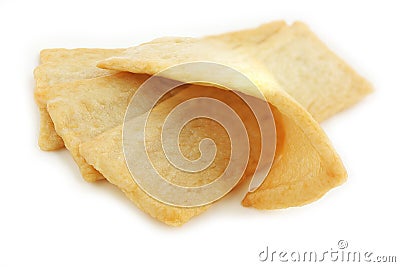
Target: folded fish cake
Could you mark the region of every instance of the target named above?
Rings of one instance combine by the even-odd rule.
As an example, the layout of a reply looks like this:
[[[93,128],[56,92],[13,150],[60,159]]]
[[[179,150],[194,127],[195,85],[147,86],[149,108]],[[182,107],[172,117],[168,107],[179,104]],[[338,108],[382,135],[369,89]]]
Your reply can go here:
[[[210,40],[187,38],[165,38],[128,49],[119,57],[114,57],[100,63],[101,67],[110,69],[137,73],[156,74],[167,68],[181,64],[201,61],[212,62],[238,70],[249,78],[259,89],[272,108],[277,129],[277,149],[274,162],[268,176],[262,184],[256,191],[247,194],[243,201],[244,205],[262,209],[284,208],[306,204],[319,198],[332,188],[343,183],[347,176],[346,172],[339,157],[331,145],[326,135],[312,116],[297,102],[283,90],[263,65],[256,61],[242,61],[246,56],[230,49],[221,43]],[[117,159],[123,161],[120,137],[117,131],[110,135],[105,133],[91,141],[80,144],[80,152],[87,162],[106,175],[108,180],[116,184],[126,184],[130,178],[124,165],[117,169],[115,167],[117,163],[111,159],[103,149],[105,139],[109,150],[114,151],[120,150]],[[166,78],[184,81],[201,81],[213,74],[206,70],[195,72],[189,70],[178,72],[162,72]],[[249,96],[260,97],[253,87],[247,87],[242,84],[235,84],[235,77],[225,76],[223,78],[233,89]],[[163,220],[163,214],[159,215],[156,211],[143,209],[158,219]],[[134,202],[147,201],[152,200],[135,199]],[[121,183],[118,177],[126,177]],[[214,88],[216,94],[222,89]],[[195,135],[197,129],[191,129]],[[123,191],[128,190],[122,186]]]

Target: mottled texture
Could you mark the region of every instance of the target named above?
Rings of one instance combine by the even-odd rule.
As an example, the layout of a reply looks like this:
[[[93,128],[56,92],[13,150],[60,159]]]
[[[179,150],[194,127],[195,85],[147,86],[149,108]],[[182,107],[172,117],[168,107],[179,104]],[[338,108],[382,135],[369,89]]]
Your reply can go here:
[[[233,92],[211,87],[193,85],[186,88],[176,95],[159,104],[151,113],[147,121],[146,134],[147,154],[156,169],[164,179],[183,186],[197,186],[207,184],[219,177],[224,171],[229,161],[231,143],[225,131],[220,125],[209,119],[200,118],[189,122],[182,130],[180,137],[180,149],[185,156],[191,159],[197,159],[200,155],[198,148],[199,142],[205,138],[210,138],[215,142],[217,149],[216,157],[208,168],[200,172],[192,173],[179,170],[173,167],[165,157],[160,139],[161,133],[161,126],[165,118],[175,106],[191,98],[204,97],[211,97],[224,102],[237,112],[250,134],[251,147],[249,164],[245,173],[245,177],[251,174],[255,167],[259,153],[259,132],[257,126],[257,122],[246,104]],[[149,196],[141,190],[132,178],[126,165],[122,147],[122,138],[121,125],[102,134],[91,140],[80,145],[80,152],[87,162],[93,166],[106,177],[109,182],[117,186],[142,210],[158,220],[170,225],[180,225],[186,222],[194,216],[206,210],[209,206],[194,208],[180,208],[164,204]],[[130,131],[131,136],[140,135],[144,129],[139,129],[135,131]],[[132,124],[137,125],[134,118]]]
[[[126,49],[110,49],[88,48],[80,48],[72,49],[58,48],[53,49],[45,49],[40,52],[40,60],[41,64],[48,63],[58,63],[67,65],[71,65],[85,63],[92,63],[117,54],[122,52]]]
[[[234,49],[250,55],[260,61],[274,76],[285,91],[299,102],[306,110],[310,112],[317,121],[322,121],[341,111],[355,104],[365,96],[372,91],[371,85],[363,78],[359,75],[347,64],[326,47],[310,30],[304,23],[297,22],[290,26],[281,27],[277,33],[266,39],[256,42],[244,42],[239,45],[235,45]],[[261,26],[260,31],[264,29]]]
[[[329,190],[341,184],[345,181],[347,175],[337,156],[329,149],[319,144],[315,145],[309,138],[320,138],[322,134],[315,131],[311,127],[305,131],[301,130],[293,119],[281,112],[277,108],[273,108],[274,117],[277,129],[277,149],[271,170],[263,184],[254,192],[248,193],[241,203],[245,206],[260,209],[278,209],[304,205],[316,200],[323,196]]]
[[[124,71],[151,75],[177,64],[195,61],[215,62],[232,67],[246,74],[260,89],[272,108],[277,126],[277,152],[270,174],[258,190],[247,194],[242,205],[263,209],[272,209],[303,205],[319,198],[329,190],[345,181],[346,173],[339,158],[316,121],[325,119],[355,103],[371,90],[370,85],[344,62],[334,54],[301,22],[288,27],[284,22],[278,21],[252,29],[199,39],[185,38],[162,38],[127,50],[79,49],[70,50],[62,49],[41,51],[41,64],[35,71],[37,86],[35,97],[41,113],[41,131],[39,143],[43,150],[53,150],[63,146],[63,140],[73,156],[86,180],[93,181],[104,178],[117,186],[141,209],[155,218],[170,225],[181,225],[194,216],[206,210],[209,206],[198,208],[179,208],[166,205],[151,198],[139,188],[131,177],[125,163],[122,147],[121,123],[128,101],[145,76],[117,72]],[[225,101],[242,112],[246,109],[233,97],[231,92],[211,87],[193,85],[157,106],[154,119],[149,125],[149,156],[166,179],[179,184],[200,185],[215,179],[225,168],[230,146],[221,128],[209,120],[194,120],[182,130],[181,149],[189,158],[198,156],[199,152],[196,144],[205,137],[216,140],[219,154],[209,169],[197,174],[189,175],[172,168],[165,159],[159,141],[161,118],[182,99],[206,94]],[[250,178],[255,167],[260,147],[254,122],[249,114],[243,113],[241,117],[252,136],[250,161],[243,178]],[[184,81],[201,78],[206,79],[210,72],[184,72],[169,73],[164,77]],[[234,77],[223,77],[229,88],[256,97],[260,96],[250,87],[235,83]],[[97,68],[96,62],[112,56],[98,65],[105,70]]]
[[[113,75],[60,84],[50,87],[44,87],[37,90],[37,98],[46,103],[48,111],[54,124],[56,132],[61,136],[67,148],[71,153],[79,168],[85,180],[90,181],[95,181],[105,178],[91,166],[87,164],[83,158],[79,155],[78,147],[81,142],[87,141],[108,129],[122,123],[126,108],[131,97],[135,91],[148,77],[147,75],[134,74],[121,72]]]
[[[318,198],[332,188],[344,182],[347,175],[339,157],[334,150],[325,134],[313,117],[297,102],[285,92],[263,66],[250,60],[242,61],[245,55],[241,55],[234,51],[215,41],[186,38],[166,38],[157,40],[153,43],[148,43],[128,49],[122,56],[111,58],[100,63],[101,67],[138,73],[155,74],[168,67],[187,62],[200,61],[213,62],[229,66],[240,71],[259,87],[263,95],[274,109],[278,138],[278,147],[275,160],[270,173],[261,187],[253,193],[249,193],[242,202],[246,205],[262,209],[279,208],[302,205]],[[165,73],[168,78],[180,80],[202,80],[213,74],[206,71],[202,73],[187,71]],[[233,84],[232,88],[248,95],[259,97],[257,93],[251,88],[238,84]],[[234,77],[224,76],[228,84],[236,79]]]
[[[301,22],[288,27],[284,21],[277,21],[261,25],[256,28],[227,33],[219,35],[206,37],[206,39],[222,41],[231,48],[242,52],[262,62],[275,77],[286,91],[308,110],[317,120],[321,121],[354,104],[371,91],[371,86],[342,60],[333,53]],[[40,57],[42,65],[35,71],[35,77],[37,81],[37,86],[44,86],[64,82],[68,82],[80,79],[92,78],[110,74],[95,67],[97,61],[120,54],[125,49],[47,49],[42,51]],[[63,141],[56,133],[52,122],[47,112],[45,105],[38,103],[41,117],[41,123],[39,139],[39,146],[44,150],[53,150],[63,147]]]
[[[181,208],[169,206],[162,203],[147,195],[144,191],[139,188],[132,178],[126,165],[122,149],[122,128],[120,126],[105,133],[82,145],[80,151],[87,161],[105,176],[110,183],[117,185],[136,206],[158,220],[169,225],[178,226],[186,222],[190,219],[206,210],[208,206],[197,208]]]
[[[39,108],[40,116],[40,128],[38,144],[41,149],[48,151],[59,149],[65,146],[63,141],[54,129],[53,123],[46,109],[46,103],[37,99],[36,94],[37,90],[42,87],[52,86],[52,85],[84,79],[108,75],[116,72],[114,71],[102,70],[95,66],[98,61],[119,53],[123,51],[122,49],[46,49],[41,51],[40,56],[40,65],[34,70],[34,76],[36,81],[35,98]]]

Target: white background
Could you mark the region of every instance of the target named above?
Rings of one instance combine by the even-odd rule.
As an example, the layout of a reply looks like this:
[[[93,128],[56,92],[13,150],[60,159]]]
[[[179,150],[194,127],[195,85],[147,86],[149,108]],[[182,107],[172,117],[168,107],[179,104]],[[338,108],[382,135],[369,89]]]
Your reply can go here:
[[[145,265],[180,266],[189,265],[236,266],[269,265],[258,261],[258,253],[267,246],[277,250],[331,250],[340,239],[348,241],[350,250],[373,251],[377,255],[396,255],[399,262],[399,225],[400,147],[399,114],[400,8],[395,1],[201,1],[190,3],[186,1],[126,1],[23,1],[0,0],[0,59],[1,113],[0,256],[0,266],[141,266]],[[304,207],[273,211],[261,211],[241,207],[240,202],[243,192],[238,192],[219,202],[207,212],[179,228],[172,228],[159,223],[140,211],[115,188],[105,182],[90,184],[82,180],[71,157],[66,150],[51,153],[40,151],[37,145],[39,122],[38,112],[33,100],[33,70],[37,63],[40,49],[56,47],[101,47],[108,48],[132,46],[162,36],[201,36],[252,27],[276,19],[303,20],[336,52],[373,83],[375,92],[357,105],[322,124],[347,167],[349,177],[347,183],[331,191],[320,200]]]

